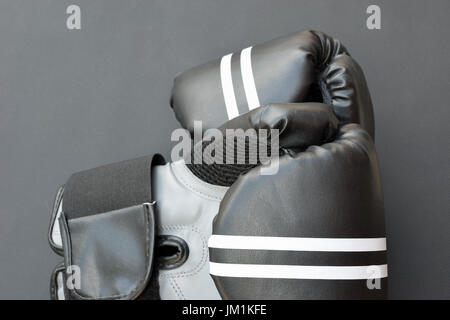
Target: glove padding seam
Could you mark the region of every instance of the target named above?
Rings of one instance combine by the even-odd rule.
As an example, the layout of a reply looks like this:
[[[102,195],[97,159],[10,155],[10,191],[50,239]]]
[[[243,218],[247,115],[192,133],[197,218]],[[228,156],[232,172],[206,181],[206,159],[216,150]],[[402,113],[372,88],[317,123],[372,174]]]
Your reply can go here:
[[[181,301],[182,300],[186,300],[186,299],[183,293],[177,283],[174,279],[169,279],[170,284],[175,293]]]

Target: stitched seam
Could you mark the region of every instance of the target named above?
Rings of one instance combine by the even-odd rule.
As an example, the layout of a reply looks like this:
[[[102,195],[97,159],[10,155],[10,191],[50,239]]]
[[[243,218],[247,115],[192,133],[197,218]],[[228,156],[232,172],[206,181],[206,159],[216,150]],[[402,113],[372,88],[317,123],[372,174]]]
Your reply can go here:
[[[169,284],[170,282],[171,286],[176,294],[180,300],[186,300],[186,299],[177,283],[174,279],[169,279]]]
[[[172,280],[174,283],[178,288],[183,300],[186,300],[186,298],[181,289],[181,288],[175,280]]]

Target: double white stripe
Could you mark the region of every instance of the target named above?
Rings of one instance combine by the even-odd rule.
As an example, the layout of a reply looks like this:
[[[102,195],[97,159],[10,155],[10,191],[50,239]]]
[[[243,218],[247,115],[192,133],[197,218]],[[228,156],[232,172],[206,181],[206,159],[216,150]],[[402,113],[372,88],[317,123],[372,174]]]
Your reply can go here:
[[[233,81],[231,71],[231,64],[232,54],[229,54],[222,57],[220,64],[220,72],[221,82],[228,119],[233,119],[239,115],[233,84]],[[243,81],[244,89],[249,110],[259,107],[260,105],[253,74],[251,59],[251,54],[252,46],[242,50],[240,56],[240,61],[241,73]]]
[[[386,238],[309,238],[287,237],[258,237],[246,236],[212,235],[209,240],[208,244],[209,248],[230,249],[258,250],[301,251],[328,252],[365,252],[386,251]],[[243,264],[222,263],[210,262],[210,273],[217,276],[232,277],[259,278],[300,279],[348,280],[363,279],[383,278],[387,277],[387,264],[371,266],[367,265],[363,266],[319,266]]]

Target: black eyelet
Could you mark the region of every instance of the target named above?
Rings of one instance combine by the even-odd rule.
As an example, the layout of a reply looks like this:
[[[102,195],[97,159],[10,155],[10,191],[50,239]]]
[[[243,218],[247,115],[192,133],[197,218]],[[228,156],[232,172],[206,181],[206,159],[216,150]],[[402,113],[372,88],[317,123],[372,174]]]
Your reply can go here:
[[[176,236],[170,235],[161,235],[157,237],[157,244],[156,253],[158,260],[159,269],[166,270],[177,268],[185,263],[189,255],[189,248],[186,242],[182,239]]]

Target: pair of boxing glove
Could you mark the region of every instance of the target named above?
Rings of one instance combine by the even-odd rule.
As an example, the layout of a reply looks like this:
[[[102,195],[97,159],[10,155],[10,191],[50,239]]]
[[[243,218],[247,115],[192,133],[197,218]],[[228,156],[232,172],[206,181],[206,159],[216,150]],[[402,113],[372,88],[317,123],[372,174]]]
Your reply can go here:
[[[338,41],[320,32],[306,31],[270,41],[189,70],[175,78],[171,101],[177,120],[194,136],[195,121],[201,121],[203,132],[217,127],[216,133],[224,136],[197,142],[184,158],[168,163],[159,155],[138,158],[73,174],[57,194],[49,232],[50,244],[55,251],[64,256],[64,261],[52,274],[51,295],[57,299],[353,299],[385,297],[387,272],[383,203],[379,173],[373,140],[374,130],[372,104],[362,70]],[[257,152],[271,150],[267,161],[250,162],[247,156],[242,163],[211,163],[203,151],[214,146],[215,157],[229,146],[227,131],[231,129],[266,131],[266,139],[257,137]],[[251,155],[252,148],[245,142],[241,151]],[[195,149],[201,152],[200,162],[194,157]]]

